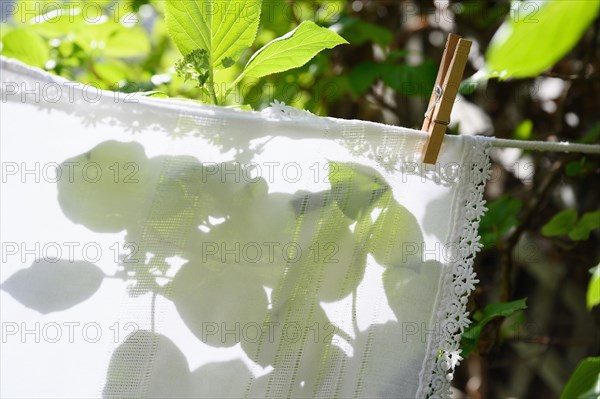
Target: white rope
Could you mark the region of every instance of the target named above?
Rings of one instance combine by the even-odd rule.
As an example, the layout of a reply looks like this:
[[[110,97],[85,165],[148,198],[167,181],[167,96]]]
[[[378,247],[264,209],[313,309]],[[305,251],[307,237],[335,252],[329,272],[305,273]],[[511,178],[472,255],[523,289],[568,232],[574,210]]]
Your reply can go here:
[[[529,141],[528,141],[492,138],[490,146],[500,148],[516,148],[526,150],[560,152],[575,153],[600,154],[600,145],[583,144],[564,142]]]

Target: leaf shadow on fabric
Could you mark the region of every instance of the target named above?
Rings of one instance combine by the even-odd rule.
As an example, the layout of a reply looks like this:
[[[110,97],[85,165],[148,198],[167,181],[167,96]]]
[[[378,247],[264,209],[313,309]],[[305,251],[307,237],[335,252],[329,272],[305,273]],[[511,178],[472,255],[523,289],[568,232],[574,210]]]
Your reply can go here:
[[[406,315],[406,309],[428,309],[432,303],[414,300],[422,283],[438,286],[442,264],[423,260],[421,251],[412,249],[423,245],[424,235],[414,215],[397,201],[402,185],[391,186],[380,173],[364,164],[377,165],[386,172],[413,173],[444,186],[453,183],[439,180],[439,171],[426,173],[417,166],[422,141],[414,140],[416,132],[382,131],[380,126],[356,122],[339,122],[304,115],[302,121],[264,118],[239,111],[196,107],[194,103],[153,100],[139,102],[140,96],[103,92],[98,101],[89,101],[77,87],[74,101],[63,96],[58,102],[38,101],[23,108],[53,115],[44,131],[49,136],[65,130],[65,119],[72,123],[62,136],[75,137],[78,128],[94,143],[98,136],[124,138],[133,142],[105,141],[62,162],[94,162],[107,171],[116,163],[125,167],[126,175],[94,182],[62,179],[58,182],[58,201],[67,219],[96,233],[125,233],[124,245],[135,244],[131,253],[120,258],[118,277],[131,284],[130,296],[160,295],[171,302],[193,339],[213,350],[240,348],[248,362],[267,371],[260,376],[240,361],[214,361],[191,372],[185,359],[195,355],[176,346],[176,338],[145,330],[131,336],[113,354],[104,395],[128,396],[128,381],[138,381],[137,372],[151,372],[166,384],[160,387],[149,381],[148,396],[221,396],[222,375],[230,386],[243,386],[248,397],[277,389],[281,397],[319,395],[319,387],[335,384],[330,369],[349,376],[348,387],[340,387],[336,396],[359,396],[353,388],[371,368],[378,376],[381,365],[375,355],[359,355],[375,341],[380,353],[389,352],[391,366],[404,358],[411,365],[415,355],[393,338],[425,330],[415,318]],[[195,156],[148,156],[143,145],[136,143],[136,133],[142,143],[155,133],[160,143],[181,138],[194,147],[185,152],[194,154],[204,146],[227,161],[219,165],[222,169],[238,169],[266,150],[272,138],[288,140],[289,158],[294,159],[294,144],[318,138],[337,145],[346,159],[353,158],[356,163],[331,162],[329,170],[341,173],[329,176],[329,188],[314,193],[302,187],[292,194],[271,192],[266,179],[228,181]],[[65,310],[93,294],[97,278],[92,271],[84,293],[76,292],[68,301],[48,307],[25,291],[28,280],[42,280],[35,265],[18,275],[6,288],[19,302],[43,312]],[[362,325],[357,303],[379,303],[390,309],[391,317]],[[374,278],[381,285],[381,298],[360,296],[365,282]],[[336,303],[351,322],[342,326],[325,308]],[[186,262],[173,276],[168,273],[175,268],[167,259],[176,255]],[[410,377],[383,373],[387,379],[372,395],[377,397],[391,380]],[[211,385],[208,391],[187,380],[190,375]],[[240,334],[223,334],[223,324]],[[57,290],[69,288],[60,280]],[[412,260],[404,244],[411,245]],[[9,101],[19,101],[19,96],[9,96]],[[47,75],[38,79],[53,82]],[[227,372],[234,369],[239,378]],[[381,274],[373,277],[373,268]]]
[[[118,276],[136,284],[130,295],[142,295],[148,292],[164,296],[173,302],[183,321],[199,341],[210,346],[228,348],[239,345],[251,360],[260,366],[274,368],[267,376],[248,379],[248,390],[259,389],[265,380],[269,386],[289,372],[289,364],[299,364],[308,379],[291,380],[283,395],[304,396],[326,377],[327,367],[313,367],[328,357],[339,361],[353,357],[333,343],[334,335],[326,333],[332,324],[321,305],[354,297],[364,277],[368,256],[383,267],[422,273],[420,263],[406,263],[399,242],[422,243],[423,237],[416,219],[394,199],[389,185],[374,169],[356,164],[340,164],[330,169],[341,171],[341,175],[331,179],[331,189],[318,192],[298,191],[294,194],[270,193],[268,183],[262,177],[252,181],[224,181],[199,160],[189,156],[159,156],[148,159],[141,144],[106,141],[84,153],[62,162],[96,162],[104,171],[117,162],[132,172],[116,181],[110,178],[91,183],[80,179],[58,181],[58,200],[65,215],[72,221],[99,233],[126,231],[125,243],[136,243],[135,251],[122,261]],[[110,124],[132,133],[151,132],[177,137],[199,137],[223,153],[233,150],[236,162],[223,163],[222,168],[238,168],[240,162],[249,162],[264,147],[251,144],[254,139],[266,137],[260,127],[279,125],[277,121],[259,121],[250,129],[232,134],[221,119],[209,114],[197,115],[184,109],[178,118],[165,117],[167,112],[157,102],[155,106],[117,103],[111,98],[103,98],[95,104],[79,101],[36,104],[48,112],[61,112],[77,116],[83,126]],[[209,323],[258,328],[254,336],[207,334]],[[157,279],[166,276],[171,266],[166,259],[175,255],[187,261],[166,286],[157,283]],[[303,130],[296,124],[293,139],[323,138],[317,129]],[[379,157],[389,171],[402,159]],[[383,142],[359,150],[370,155],[385,146]],[[301,331],[298,339],[289,339],[284,329],[293,327]],[[108,372],[107,386],[119,386],[117,373]],[[355,342],[358,329],[352,335],[338,330],[350,346]],[[343,135],[334,140],[351,146],[353,137]],[[240,259],[226,253],[223,243],[233,246]],[[321,331],[316,343],[306,332]],[[282,327],[276,331],[269,330],[276,322]],[[158,338],[158,346],[169,344]],[[147,252],[155,256],[146,262]]]
[[[427,278],[436,277],[422,272],[422,264],[413,260],[408,261],[400,242],[421,243],[423,238],[415,218],[395,200],[387,183],[378,173],[367,167],[354,164],[331,164],[331,190],[316,192],[299,191],[295,194],[269,193],[267,182],[260,177],[253,182],[224,180],[193,157],[146,157],[139,144],[109,141],[64,162],[97,162],[101,168],[126,160],[135,163],[137,170],[135,183],[108,181],[92,184],[82,179],[59,181],[59,202],[65,214],[73,221],[99,232],[127,231],[126,241],[139,244],[135,262],[123,262],[124,276],[135,283],[135,296],[149,291],[164,296],[173,302],[183,321],[200,342],[211,346],[229,348],[239,344],[251,360],[262,367],[272,367],[272,371],[264,377],[247,379],[249,392],[266,384],[270,386],[291,370],[285,364],[299,364],[298,381],[294,381],[280,394],[295,396],[314,390],[327,372],[325,367],[313,367],[328,358],[342,363],[349,355],[332,342],[336,335],[326,333],[332,325],[321,305],[356,296],[358,287],[365,277],[368,255],[386,269],[382,283],[397,318],[401,319],[403,304],[396,307],[393,300],[399,278],[409,285],[411,276]],[[166,276],[170,266],[165,258],[177,255],[187,261],[167,286],[158,285],[157,278]],[[337,329],[338,334],[352,347],[359,332],[356,327],[350,333]],[[115,385],[115,373],[108,372],[107,387]],[[148,251],[155,256],[148,263],[140,256]],[[240,332],[236,334],[224,333],[227,329]]]
[[[205,364],[194,371],[190,371],[186,357],[172,341],[163,335],[145,330],[139,330],[127,336],[112,355],[107,374],[107,382],[102,393],[105,398],[121,397],[176,398],[193,398],[198,397],[213,398],[217,397],[228,398],[242,398],[246,385],[236,384],[235,381],[245,380],[239,377],[244,375],[249,379],[249,371],[242,361],[236,360]],[[160,355],[154,358],[154,352],[148,351],[148,347],[160,347]],[[146,372],[151,369],[151,373]]]
[[[2,284],[1,288],[22,304],[43,314],[62,311],[72,307],[84,301],[93,295],[99,288],[105,276],[101,270],[94,264],[84,261],[72,261],[65,259],[50,260],[46,259],[36,259],[29,268],[20,270],[11,276]]]

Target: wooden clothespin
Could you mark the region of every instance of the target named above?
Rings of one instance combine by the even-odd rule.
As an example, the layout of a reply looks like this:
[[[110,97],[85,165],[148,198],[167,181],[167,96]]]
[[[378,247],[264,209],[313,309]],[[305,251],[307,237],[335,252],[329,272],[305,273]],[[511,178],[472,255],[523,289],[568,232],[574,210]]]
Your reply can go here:
[[[447,126],[450,122],[450,116],[463,74],[472,42],[454,34],[449,34],[434,88],[425,117],[422,130],[428,132],[429,136],[424,148],[424,153],[423,162],[429,164],[435,164],[437,160]]]

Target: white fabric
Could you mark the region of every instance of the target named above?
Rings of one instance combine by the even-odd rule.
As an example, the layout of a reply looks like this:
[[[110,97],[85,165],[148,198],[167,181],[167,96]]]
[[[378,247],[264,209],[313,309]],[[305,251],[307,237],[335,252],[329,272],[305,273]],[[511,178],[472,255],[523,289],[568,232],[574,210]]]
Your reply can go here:
[[[195,103],[104,92],[73,84],[5,58],[1,59],[2,257],[0,301],[2,322],[1,397],[370,397],[418,398],[448,396],[452,371],[458,362],[460,334],[467,325],[466,301],[477,282],[471,268],[478,245],[477,226],[484,210],[482,194],[488,171],[488,138],[446,137],[437,166],[421,164],[424,132],[366,122],[323,118],[278,104],[260,113],[204,106]]]

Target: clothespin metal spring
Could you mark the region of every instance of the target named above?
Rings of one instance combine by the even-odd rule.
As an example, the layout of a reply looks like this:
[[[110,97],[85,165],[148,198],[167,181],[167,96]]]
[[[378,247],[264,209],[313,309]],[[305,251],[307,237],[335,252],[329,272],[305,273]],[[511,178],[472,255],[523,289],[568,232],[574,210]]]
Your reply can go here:
[[[450,116],[455,99],[468,57],[469,52],[472,42],[461,38],[460,36],[453,34],[449,34],[434,88],[424,120],[422,130],[428,133],[428,138],[424,148],[423,157],[423,162],[429,164],[435,164],[437,160],[446,129],[450,121]]]

